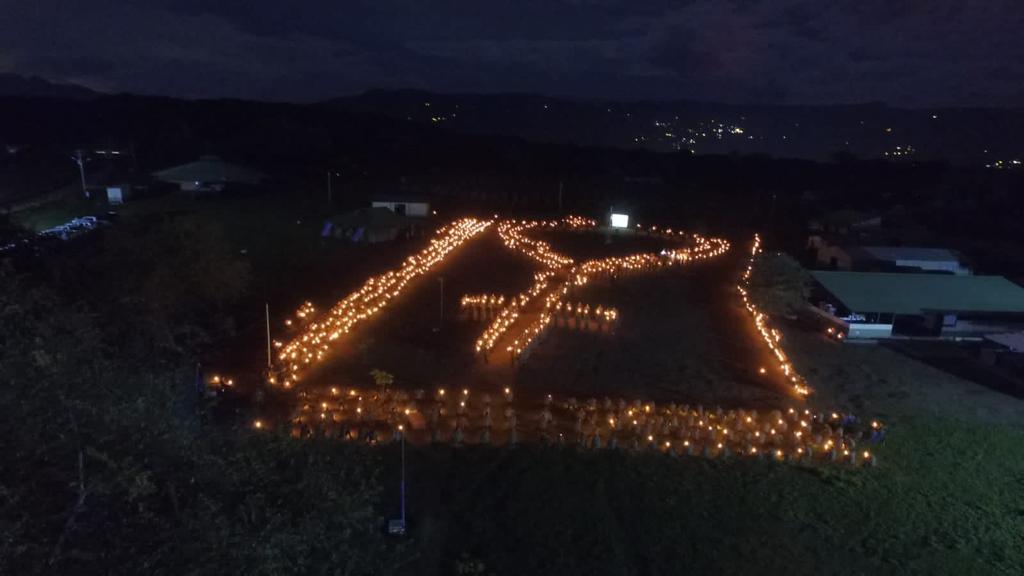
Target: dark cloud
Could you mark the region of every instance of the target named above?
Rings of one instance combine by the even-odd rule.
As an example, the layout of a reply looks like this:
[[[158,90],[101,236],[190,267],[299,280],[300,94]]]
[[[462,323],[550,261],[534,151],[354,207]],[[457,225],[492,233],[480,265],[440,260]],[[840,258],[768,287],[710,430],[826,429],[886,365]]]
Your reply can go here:
[[[897,105],[1017,104],[1024,84],[1024,10],[1018,0],[833,0],[663,0],[640,2],[633,0],[306,0],[299,3],[263,0],[91,0],[87,2],[0,0],[0,69],[82,83],[95,88],[196,97],[223,96],[309,101],[372,88],[416,87],[441,91],[533,91],[555,94],[625,98],[686,98],[741,102],[838,102],[883,100]]]

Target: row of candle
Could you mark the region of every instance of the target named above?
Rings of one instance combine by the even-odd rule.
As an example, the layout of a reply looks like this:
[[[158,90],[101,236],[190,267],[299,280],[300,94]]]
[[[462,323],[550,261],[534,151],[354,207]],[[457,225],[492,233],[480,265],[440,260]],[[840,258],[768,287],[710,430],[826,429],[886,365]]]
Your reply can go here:
[[[295,315],[300,321],[312,316],[316,310],[312,302],[306,301],[299,307],[295,313]],[[293,325],[293,321],[290,317],[285,320],[285,325],[289,327]]]
[[[578,402],[573,398],[556,402],[550,394],[521,421],[513,404],[514,396],[509,388],[504,389],[502,408],[494,412],[489,394],[481,394],[472,403],[470,390],[464,388],[460,394],[446,394],[445,389],[438,389],[431,400],[422,389],[410,395],[404,392],[366,393],[351,388],[346,394],[332,387],[330,396],[304,404],[293,418],[295,425],[302,426],[351,424],[373,427],[379,424],[405,430],[429,428],[436,440],[444,421],[449,420],[451,429],[464,433],[471,428],[489,431],[493,426],[508,431],[523,427],[541,438],[568,433],[587,446],[615,445],[621,442],[669,451],[674,449],[714,457],[732,454],[744,454],[790,460],[820,460],[875,463],[875,455],[862,444],[876,443],[884,437],[884,426],[876,420],[862,426],[853,416],[837,413],[825,414],[791,408],[771,411],[706,409],[702,406],[668,404],[660,407],[652,402],[613,400]]]
[[[553,251],[547,242],[530,238],[525,235],[526,230],[541,227],[555,228],[561,225],[571,226],[563,221],[523,221],[507,220],[499,224],[498,233],[506,247],[519,252],[539,262],[547,269],[556,270],[573,264],[573,259]],[[581,228],[584,224],[577,224],[572,228]]]
[[[736,286],[746,309],[753,321],[755,329],[776,359],[777,366],[785,379],[789,382],[791,391],[801,397],[809,395],[812,390],[797,372],[784,352],[780,343],[782,336],[781,332],[776,329],[770,327],[768,315],[760,311],[751,298],[749,292],[749,286],[755,263],[758,255],[761,251],[761,240],[759,235],[755,234],[748,265],[743,273],[741,284]],[[768,371],[761,366],[759,373],[764,374]]]
[[[574,262],[571,258],[554,252],[546,242],[530,238],[524,234],[526,230],[539,227],[556,228],[561,225],[573,229],[585,229],[597,224],[591,220],[579,217],[570,216],[559,221],[550,221],[544,222],[511,220],[502,222],[498,227],[498,234],[506,248],[520,252],[538,261],[546,270],[535,275],[535,281],[529,290],[512,299],[489,326],[475,344],[475,351],[485,355],[491,351],[499,338],[507,332],[520,316],[523,308],[539,294],[547,288],[552,278]],[[551,318],[542,312],[539,319],[532,323],[525,329],[524,334],[537,334]],[[513,351],[519,347],[518,338],[506,350]]]
[[[568,292],[570,284],[564,280],[557,289],[552,291],[545,297],[544,308],[537,319],[525,327],[505,350],[511,354],[513,359],[519,358],[523,353],[524,349],[530,345],[551,322],[551,309],[555,307]]]
[[[564,276],[564,269],[573,263],[573,259],[553,251],[548,243],[530,238],[525,235],[526,230],[540,227],[557,228],[560,222],[574,230],[586,229],[597,223],[590,220],[570,216],[560,221],[549,221],[545,222],[509,220],[498,226],[498,233],[506,247],[520,252],[539,261],[548,270],[536,278],[535,282],[528,291],[529,298],[514,298],[487,328],[476,344],[476,352],[486,355],[492,350],[500,337],[508,331],[519,317],[524,306],[548,287],[550,280],[556,276]],[[550,315],[543,311],[538,319],[528,324],[516,338],[506,347],[506,351],[516,355],[522,352],[521,340],[527,342],[538,335],[551,320]],[[562,288],[566,283],[562,280],[557,280],[556,291],[566,292]],[[545,299],[545,308],[549,307],[551,300],[551,293]]]
[[[495,307],[504,305],[506,298],[504,295],[488,294],[490,295],[466,295],[461,298],[460,303],[461,307]]]
[[[618,310],[612,307],[607,307],[600,305],[593,306],[579,302],[575,303],[559,301],[553,307],[549,308],[553,313],[560,314],[567,314],[585,317],[589,317],[610,322],[618,319]]]
[[[368,280],[361,289],[348,296],[331,310],[326,320],[309,324],[302,334],[287,344],[274,342],[279,351],[279,359],[284,366],[283,383],[287,386],[298,379],[301,368],[321,359],[328,353],[331,342],[351,330],[353,325],[374,315],[403,289],[410,279],[425,272],[461,243],[486,228],[492,222],[467,219],[441,229],[429,247],[421,255],[409,257],[402,268]],[[509,303],[476,342],[476,350],[481,353],[490,350],[498,338],[519,318],[521,309],[547,287],[554,272],[572,265],[573,259],[553,251],[547,243],[527,237],[525,231],[537,227],[580,229],[593,228],[597,223],[587,218],[571,216],[558,221],[501,221],[498,226],[499,234],[506,246],[538,261],[549,270],[536,275],[534,285]],[[581,271],[590,273],[609,270],[609,266],[626,270],[642,268],[665,261],[652,255],[639,256],[588,262]],[[550,314],[543,313],[539,320],[524,330],[522,339],[527,341],[538,334],[550,320]],[[311,318],[315,311],[311,302],[305,302],[295,314],[301,321]],[[662,254],[672,260],[689,261],[689,249]],[[586,282],[585,274],[568,274],[577,286]],[[497,301],[488,299],[484,304],[492,306],[504,304],[504,296]],[[544,308],[550,308],[559,302],[548,300]],[[479,304],[469,296],[464,305]],[[567,291],[566,286],[556,286],[563,295]],[[674,232],[669,229],[660,233],[669,236]],[[702,244],[704,239],[695,236]]]
[[[475,344],[476,352],[485,354],[491,350],[500,336],[502,336],[519,317],[521,311],[532,299],[546,289],[553,272],[540,272],[535,275],[535,282],[528,290],[511,299],[510,303],[502,309],[494,320],[477,340]]]
[[[688,247],[669,251],[663,251],[661,255],[645,254],[590,260],[572,267],[568,271],[567,278],[554,286],[545,301],[545,308],[538,319],[528,325],[517,335],[506,349],[514,358],[520,356],[530,344],[551,322],[551,310],[558,308],[571,286],[585,285],[593,274],[611,274],[621,272],[641,271],[676,264],[684,264],[718,256],[725,253],[729,248],[729,243],[721,239],[706,239],[698,235],[692,235],[695,244],[692,248]],[[666,234],[672,234],[670,228]]]
[[[428,247],[416,254],[408,257],[401,267],[371,278],[360,288],[339,302],[322,318],[308,324],[298,336],[288,343],[274,342],[279,351],[278,359],[283,366],[282,382],[286,387],[299,379],[300,371],[312,363],[322,360],[329,350],[332,342],[351,330],[354,325],[375,315],[403,291],[409,281],[426,273],[441,262],[455,249],[488,228],[494,221],[466,218],[452,223],[438,230]],[[313,311],[312,305],[306,302],[296,314],[301,319],[307,318]],[[276,378],[271,376],[271,383],[275,383]]]
[[[591,229],[597,226],[597,222],[593,219],[574,215],[564,217],[561,221],[562,225],[572,230],[579,229]]]
[[[550,311],[558,306],[570,287],[586,284],[592,274],[645,270],[651,268],[709,258],[720,255],[730,248],[726,240],[691,235],[695,247],[663,251],[660,255],[646,254],[591,260],[574,266],[571,258],[554,252],[547,243],[529,238],[525,232],[532,228],[565,226],[574,229],[583,229],[595,226],[595,222],[585,219],[570,217],[559,221],[540,222],[532,221],[506,221],[498,225],[498,231],[506,247],[519,251],[536,260],[560,277],[553,284],[542,311],[537,319],[525,326],[505,349],[518,356],[544,329],[550,322],[552,317]],[[506,332],[519,317],[525,304],[549,284],[549,276],[538,280],[530,290],[531,298],[513,300],[488,328],[476,344],[476,352],[485,354],[491,350],[500,336]],[[671,237],[684,237],[684,233],[667,228],[659,233],[655,225],[650,233]]]
[[[612,307],[597,305],[593,306],[582,302],[577,303],[558,301],[551,310],[556,313],[590,317],[607,321],[615,321],[618,317],[618,310]],[[464,308],[485,308],[502,307],[506,301],[506,296],[491,294],[489,295],[465,295],[460,301],[460,306]]]
[[[643,254],[594,260],[570,267],[574,260],[553,251],[547,243],[530,238],[525,234],[526,230],[538,227],[584,229],[597,225],[593,220],[572,216],[558,221],[501,221],[498,226],[499,234],[506,246],[521,252],[543,264],[549,270],[536,274],[533,286],[510,301],[476,342],[476,352],[488,352],[500,337],[518,320],[524,307],[547,288],[556,272],[569,268],[564,279],[558,279],[545,299],[544,308],[536,320],[527,325],[506,349],[518,355],[552,320],[552,311],[567,309],[562,300],[571,286],[585,284],[591,274],[641,270],[676,263],[713,257],[725,252],[730,246],[723,240],[692,235],[695,247],[662,252],[661,257],[651,254]],[[298,380],[300,368],[324,358],[331,342],[349,331],[354,324],[375,314],[402,290],[410,279],[424,273],[461,243],[482,231],[493,222],[467,219],[441,229],[429,247],[419,255],[409,257],[402,268],[368,280],[361,289],[348,296],[331,310],[327,320],[310,324],[301,335],[286,345],[274,342],[280,350],[279,358],[285,365],[284,386]],[[311,302],[305,302],[295,315],[300,319],[311,317],[315,310]],[[666,229],[659,232],[653,225],[649,232],[667,236],[683,236],[682,232]],[[504,303],[504,297],[486,297],[487,306]],[[479,300],[467,297],[463,305],[478,304]],[[617,317],[617,311],[611,311],[606,317]]]

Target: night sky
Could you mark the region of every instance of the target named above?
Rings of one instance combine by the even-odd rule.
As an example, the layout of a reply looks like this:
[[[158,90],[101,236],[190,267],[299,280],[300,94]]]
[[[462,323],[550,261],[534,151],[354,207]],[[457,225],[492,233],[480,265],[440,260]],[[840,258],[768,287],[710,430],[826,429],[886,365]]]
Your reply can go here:
[[[898,106],[967,105],[1020,106],[1024,101],[1024,2],[1017,0],[699,0],[690,1],[596,0],[295,0],[0,0],[0,70],[81,84],[94,89],[191,97],[237,97],[272,100],[312,101],[379,88],[417,88],[446,92],[522,92],[635,100],[680,98],[741,103],[827,103],[881,101]]]

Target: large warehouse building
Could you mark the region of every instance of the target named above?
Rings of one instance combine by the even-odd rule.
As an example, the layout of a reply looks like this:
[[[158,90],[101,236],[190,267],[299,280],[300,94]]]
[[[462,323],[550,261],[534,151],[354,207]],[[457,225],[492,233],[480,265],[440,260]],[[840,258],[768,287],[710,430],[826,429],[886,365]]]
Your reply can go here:
[[[1024,288],[1000,276],[967,276],[946,274],[890,273],[817,271],[812,273],[820,289],[820,307],[830,312],[844,328],[848,338],[932,337],[952,338],[1021,330],[1024,326]]]

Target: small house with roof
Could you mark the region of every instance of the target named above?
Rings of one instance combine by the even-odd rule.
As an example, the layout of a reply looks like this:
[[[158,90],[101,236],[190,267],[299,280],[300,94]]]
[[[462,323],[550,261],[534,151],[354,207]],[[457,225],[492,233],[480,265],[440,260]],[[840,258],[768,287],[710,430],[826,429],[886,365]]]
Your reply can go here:
[[[371,197],[371,208],[384,208],[398,215],[416,218],[424,218],[431,215],[431,208],[430,201],[426,197],[406,194],[378,194]]]
[[[325,223],[322,236],[343,239],[358,243],[374,243],[390,241],[401,237],[410,235],[416,231],[417,222],[413,219],[398,214],[384,207],[373,207],[359,209],[329,218]]]
[[[824,244],[813,246],[816,250],[818,265],[835,270],[876,271],[902,271],[915,272],[920,271],[961,275],[971,275],[971,270],[964,262],[963,257],[953,250],[942,248],[908,247],[902,246],[836,246]]]
[[[864,246],[859,248],[859,252],[864,255],[864,259],[888,265],[894,268],[905,268],[918,269],[923,271],[951,273],[957,275],[971,275],[971,270],[963,264],[963,259],[957,252],[944,248],[933,248],[890,246]]]

